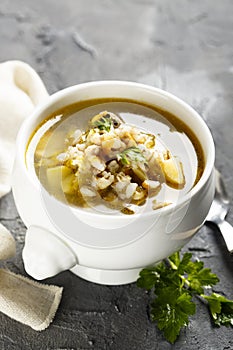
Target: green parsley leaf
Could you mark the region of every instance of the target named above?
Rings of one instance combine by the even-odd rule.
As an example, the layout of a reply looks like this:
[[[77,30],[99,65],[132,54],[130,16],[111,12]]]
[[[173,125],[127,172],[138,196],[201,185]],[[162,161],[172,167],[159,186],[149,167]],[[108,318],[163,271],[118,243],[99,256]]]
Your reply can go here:
[[[149,291],[150,290],[154,287],[155,283],[159,281],[160,277],[160,276],[156,270],[156,267],[150,267],[152,268],[142,269],[139,275],[140,276],[137,281],[137,286],[141,288],[143,288]]]
[[[212,286],[219,282],[219,280],[216,274],[211,273],[211,270],[207,268],[202,268],[202,269],[191,272],[190,273],[187,279],[188,280],[190,284],[189,286],[191,290],[199,294],[205,293],[204,292],[204,288],[202,287],[207,287]]]
[[[225,325],[226,326],[233,326],[233,300],[230,300],[221,295],[216,293],[212,293],[210,296],[202,295],[203,298],[208,301],[208,304],[210,312],[214,322],[217,326]]]
[[[189,268],[190,266],[192,254],[190,253],[185,253],[183,256],[183,257],[178,266],[178,272],[181,274],[188,273],[190,268]]]
[[[112,118],[111,120],[110,116],[106,115],[107,116],[104,116],[94,122],[93,123],[92,125],[102,131],[104,130],[108,132],[110,131],[112,124]]]
[[[157,321],[157,325],[159,329],[163,331],[166,338],[169,342],[174,343],[176,339],[179,334],[182,327],[187,325],[189,321],[188,318],[189,315],[193,315],[195,312],[195,304],[191,300],[192,297],[185,291],[180,291],[171,287],[165,287],[161,292],[157,298],[152,302],[151,315],[152,321]]]
[[[196,262],[191,261],[192,253],[185,253],[181,261],[180,258],[179,252],[175,252],[169,259],[171,264],[171,268],[176,270],[181,275],[188,274],[187,283],[191,291],[200,294],[202,294],[204,291],[203,287],[212,286],[219,282],[218,278],[215,274],[211,273],[211,270],[203,267],[204,266],[203,262],[199,261],[194,261]]]
[[[126,165],[130,165],[133,163],[138,163],[143,162],[141,163],[146,163],[146,160],[140,149],[137,147],[131,147],[127,149],[126,149],[119,154],[117,156],[118,161],[121,161],[122,164],[128,166]]]
[[[171,255],[168,259],[171,265],[171,268],[175,270],[178,270],[179,273],[182,274],[185,272],[188,272],[189,270],[190,258],[191,260],[192,254],[190,253],[186,253],[184,254],[182,259],[180,259],[180,255],[179,251]]]
[[[175,270],[177,270],[180,264],[180,252],[178,252],[180,251],[176,252],[169,257],[169,260],[171,264],[171,268]]]
[[[152,290],[150,289],[154,288],[156,292],[157,293],[164,288],[168,286],[173,286],[173,288],[180,288],[181,282],[180,276],[178,275],[177,271],[173,271],[172,269],[168,269],[165,263],[163,262],[153,267],[151,267],[141,270],[139,279],[137,281],[137,286],[141,288],[143,288],[147,290]]]

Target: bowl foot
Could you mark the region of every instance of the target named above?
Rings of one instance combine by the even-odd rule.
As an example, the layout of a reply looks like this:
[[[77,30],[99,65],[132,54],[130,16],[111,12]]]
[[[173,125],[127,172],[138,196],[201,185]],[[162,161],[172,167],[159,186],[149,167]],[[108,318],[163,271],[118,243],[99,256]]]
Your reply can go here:
[[[107,270],[95,269],[78,265],[77,265],[71,269],[72,272],[85,280],[99,284],[108,285],[120,285],[132,283],[136,281],[138,279],[141,268],[136,269],[120,270]]]

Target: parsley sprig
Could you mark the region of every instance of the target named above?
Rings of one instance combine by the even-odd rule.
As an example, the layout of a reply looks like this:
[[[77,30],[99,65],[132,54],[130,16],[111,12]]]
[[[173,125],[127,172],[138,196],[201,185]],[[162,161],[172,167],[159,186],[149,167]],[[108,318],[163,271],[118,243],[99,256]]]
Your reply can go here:
[[[117,155],[117,158],[119,162],[120,160],[122,164],[127,166],[132,164],[133,163],[146,163],[146,160],[140,149],[137,147],[131,147],[126,149]]]
[[[196,310],[196,306],[193,300],[195,295],[204,303],[208,305],[211,317],[215,325],[233,326],[233,301],[228,299],[221,295],[216,293],[209,295],[204,294],[206,287],[211,287],[219,282],[217,275],[211,272],[210,268],[204,268],[204,263],[201,261],[191,261],[192,253],[185,253],[181,259],[180,254],[181,253],[177,252],[154,267],[144,269],[140,272],[140,276],[137,282],[138,287],[144,288],[149,291],[153,289],[155,296],[151,304],[151,320],[157,322],[158,328],[164,332],[164,336],[169,342],[174,343],[178,336],[182,327],[187,326],[189,322],[189,316],[195,314]]]

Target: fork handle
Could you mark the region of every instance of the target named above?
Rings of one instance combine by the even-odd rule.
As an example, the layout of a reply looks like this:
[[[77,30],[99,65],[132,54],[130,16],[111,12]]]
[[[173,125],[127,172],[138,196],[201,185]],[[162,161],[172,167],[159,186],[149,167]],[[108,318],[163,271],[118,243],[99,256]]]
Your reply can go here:
[[[218,222],[218,226],[221,232],[226,244],[228,250],[231,254],[233,251],[233,226],[232,226],[225,220],[219,223]]]

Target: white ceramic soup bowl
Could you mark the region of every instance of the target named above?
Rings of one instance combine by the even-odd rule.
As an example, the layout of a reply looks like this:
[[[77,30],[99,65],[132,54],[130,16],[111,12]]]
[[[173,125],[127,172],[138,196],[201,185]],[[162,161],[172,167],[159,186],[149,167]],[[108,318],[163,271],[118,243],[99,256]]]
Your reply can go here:
[[[82,84],[62,90],[49,97],[46,103],[38,108],[34,112],[23,124],[17,137],[16,154],[12,180],[13,194],[18,211],[27,228],[23,257],[25,268],[28,274],[37,279],[43,279],[54,275],[61,271],[69,269],[74,273],[83,278],[90,281],[103,284],[121,284],[133,282],[137,279],[139,271],[145,266],[152,265],[176,251],[186,244],[203,224],[207,215],[214,196],[214,164],[215,152],[213,140],[210,131],[198,113],[180,99],[162,90],[148,86],[131,82],[111,81],[102,81]],[[156,106],[175,115],[191,128],[199,140],[204,152],[205,162],[204,172],[195,186],[175,203],[161,209],[156,210],[142,211],[137,215],[109,214],[72,207],[59,201],[47,193],[36,176],[33,163],[33,153],[29,155],[27,149],[31,135],[40,123],[52,113],[63,107],[79,101],[107,97],[114,98],[126,98]]]

